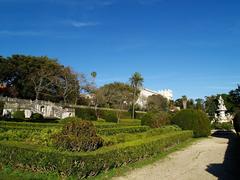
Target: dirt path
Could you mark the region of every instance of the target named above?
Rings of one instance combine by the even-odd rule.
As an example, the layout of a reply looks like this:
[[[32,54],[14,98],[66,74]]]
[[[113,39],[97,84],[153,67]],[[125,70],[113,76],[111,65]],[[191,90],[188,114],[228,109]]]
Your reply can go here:
[[[237,161],[236,158],[232,158],[238,150],[239,144],[236,143],[238,140],[235,134],[231,133],[221,132],[217,132],[214,136],[207,139],[200,140],[200,141],[192,145],[184,150],[176,152],[161,160],[151,165],[146,166],[143,168],[135,170],[122,177],[114,178],[116,180],[127,180],[125,179],[134,180],[197,180],[232,179],[240,179],[240,174],[237,178],[237,171],[235,171],[235,166]]]

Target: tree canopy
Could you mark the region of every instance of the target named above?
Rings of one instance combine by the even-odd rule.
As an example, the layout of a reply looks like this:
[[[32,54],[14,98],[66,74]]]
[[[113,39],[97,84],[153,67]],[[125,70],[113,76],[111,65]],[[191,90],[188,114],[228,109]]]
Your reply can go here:
[[[61,101],[74,103],[79,95],[80,86],[79,83],[79,78],[78,74],[73,71],[70,67],[65,67],[59,63],[56,59],[51,59],[45,56],[35,57],[37,56],[13,55],[10,57],[3,58],[5,57],[0,56],[0,83],[6,85],[7,89],[3,95],[6,96],[27,99],[35,99],[48,100],[52,101],[57,102]]]

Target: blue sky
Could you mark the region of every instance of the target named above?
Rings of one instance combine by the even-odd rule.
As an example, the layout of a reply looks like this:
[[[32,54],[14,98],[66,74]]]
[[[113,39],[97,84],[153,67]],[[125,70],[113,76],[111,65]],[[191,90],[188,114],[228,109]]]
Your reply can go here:
[[[145,87],[155,90],[168,88],[173,90],[175,99],[183,95],[193,98],[203,97],[208,95],[227,92],[232,89],[236,88],[240,78],[240,1],[236,0],[0,0],[0,54],[4,56],[15,54],[36,55],[46,55],[52,58],[56,58],[63,64],[72,66],[76,71],[88,74],[92,71],[97,71],[97,84],[101,85],[108,82],[119,81],[127,82],[133,72],[137,71],[143,74]]]

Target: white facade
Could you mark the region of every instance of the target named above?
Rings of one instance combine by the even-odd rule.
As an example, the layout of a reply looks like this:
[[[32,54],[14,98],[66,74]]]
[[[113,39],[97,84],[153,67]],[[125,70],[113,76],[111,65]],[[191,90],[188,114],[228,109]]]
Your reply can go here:
[[[156,91],[144,88],[142,89],[141,89],[139,97],[136,103],[137,104],[142,108],[146,107],[147,102],[147,98],[150,96],[155,95],[161,95],[169,100],[172,100],[173,98],[173,91],[169,89],[159,90],[161,91]]]

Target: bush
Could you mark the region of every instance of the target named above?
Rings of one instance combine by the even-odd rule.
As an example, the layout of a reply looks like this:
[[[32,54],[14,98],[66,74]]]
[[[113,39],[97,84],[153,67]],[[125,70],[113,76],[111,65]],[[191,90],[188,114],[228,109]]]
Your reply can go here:
[[[17,111],[13,113],[13,118],[19,120],[24,120],[25,118],[25,116],[24,111]]]
[[[117,115],[115,111],[111,111],[105,110],[104,111],[100,111],[100,117],[106,120],[106,122],[115,122],[115,124],[118,120]]]
[[[68,117],[63,119],[62,119],[58,121],[59,123],[64,124],[74,121],[79,121],[83,119],[76,117]]]
[[[236,132],[239,136],[240,130],[240,112],[237,112],[233,120],[233,121],[234,128]]]
[[[86,121],[73,121],[71,122],[66,124],[63,128],[61,132],[53,136],[53,143],[57,146],[55,147],[61,148],[72,151],[92,151],[97,149],[103,145],[103,139],[96,134],[96,130],[92,122]]]
[[[172,122],[180,127],[184,130],[193,130],[194,136],[197,137],[205,137],[210,135],[210,121],[206,113],[202,112],[204,111],[189,109],[185,109],[187,110],[182,110],[177,113],[174,117],[172,121]]]
[[[76,108],[75,113],[77,115],[75,116],[84,120],[88,120],[93,121],[97,120],[97,117],[94,109],[88,108]]]
[[[3,113],[4,105],[5,103],[2,101],[0,101],[0,117],[1,117]]]
[[[111,145],[115,144],[120,143],[131,141],[133,141],[141,139],[146,139],[150,138],[154,136],[164,135],[168,133],[176,132],[177,131],[182,131],[180,130],[182,129],[177,126],[165,126],[161,128],[156,128],[149,130],[145,132],[135,133],[122,133],[114,135],[108,136],[103,136],[105,145]]]
[[[132,142],[128,142],[108,147],[101,148],[94,152],[82,153],[75,153],[61,152],[54,150],[51,148],[43,148],[39,146],[20,143],[12,142],[0,142],[0,162],[4,165],[9,165],[14,167],[18,165],[23,169],[46,172],[56,172],[64,176],[68,176],[75,175],[78,179],[82,179],[88,176],[94,176],[101,172],[103,172],[112,168],[118,167],[144,159],[163,152],[167,149],[175,145],[185,141],[192,137],[192,131],[182,131],[163,135],[165,136],[158,136]]]
[[[148,126],[127,126],[129,127],[125,127],[109,128],[97,129],[98,134],[105,135],[113,135],[121,133],[135,133],[144,132],[150,129],[149,128]]]
[[[30,118],[32,122],[42,122],[44,119],[43,115],[38,113],[34,113],[30,116],[32,117]]]
[[[226,130],[229,131],[233,129],[233,125],[230,123],[221,123],[215,122],[211,125],[212,129],[222,130]]]
[[[119,122],[120,125],[131,126],[140,126],[141,124],[141,120],[135,119],[120,119]]]
[[[169,123],[169,120],[168,113],[164,112],[157,112],[159,113],[153,112],[148,112],[147,115],[146,113],[142,119],[142,125],[147,125],[153,128],[158,128],[163,126]]]

